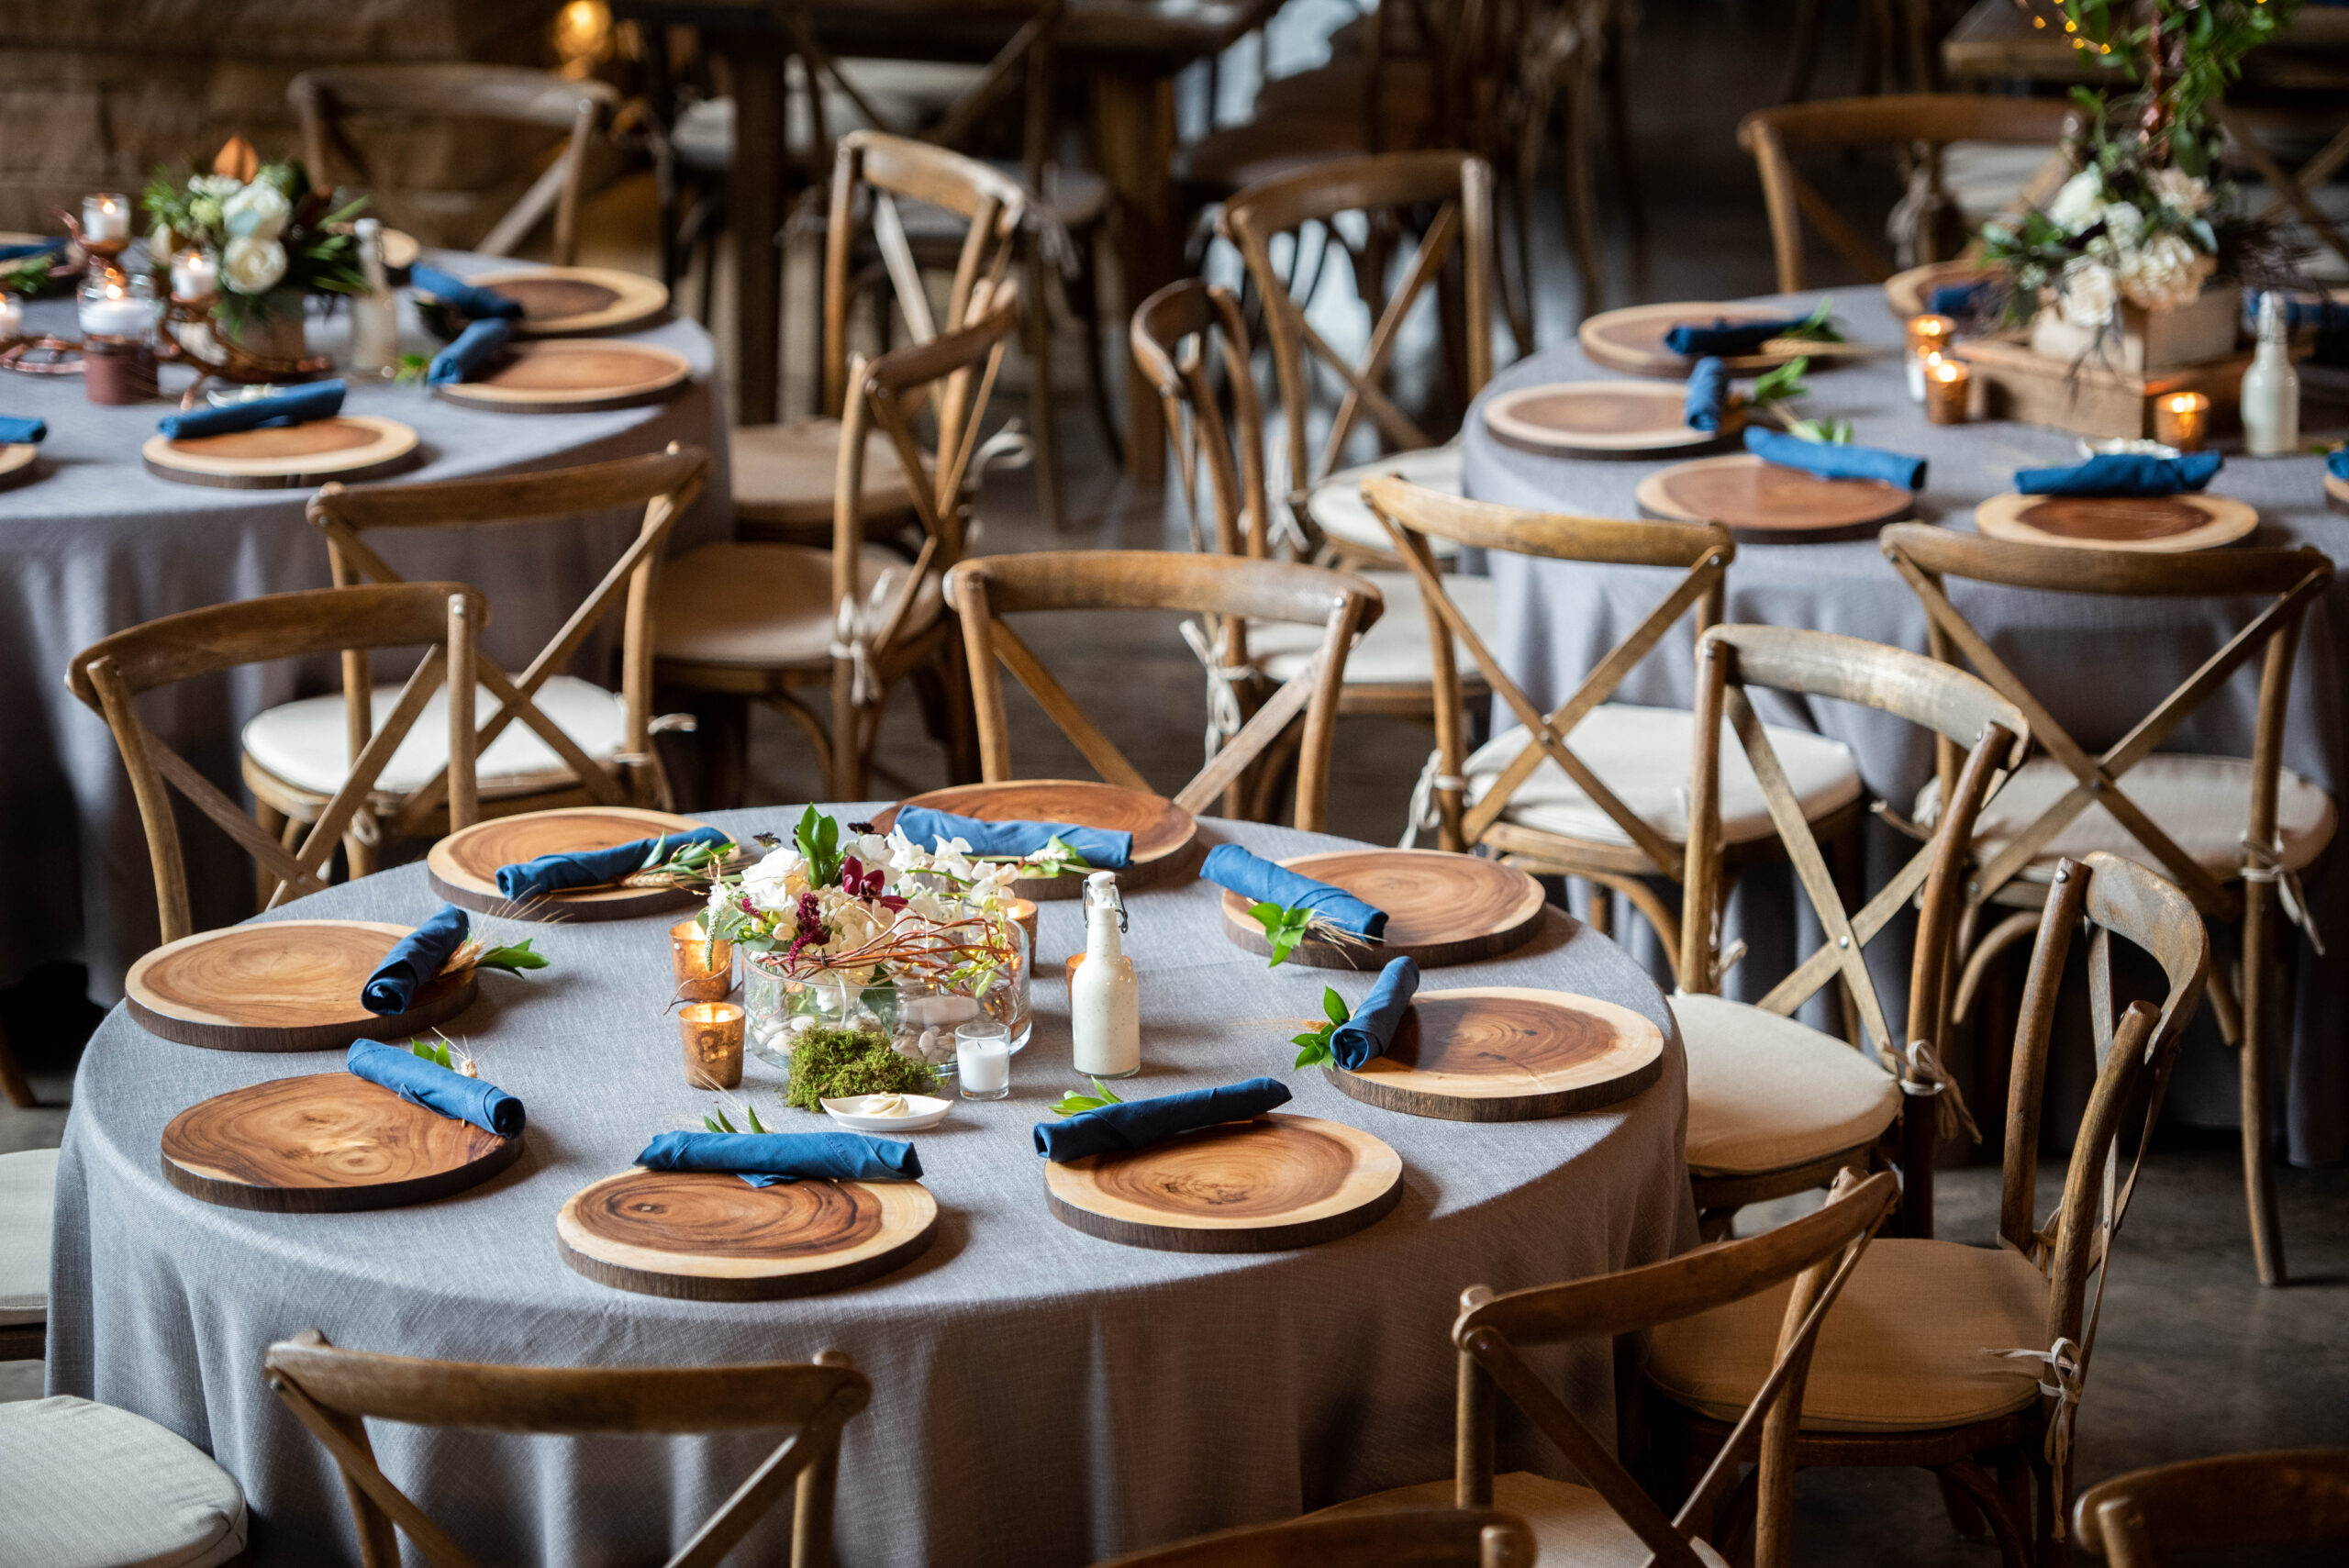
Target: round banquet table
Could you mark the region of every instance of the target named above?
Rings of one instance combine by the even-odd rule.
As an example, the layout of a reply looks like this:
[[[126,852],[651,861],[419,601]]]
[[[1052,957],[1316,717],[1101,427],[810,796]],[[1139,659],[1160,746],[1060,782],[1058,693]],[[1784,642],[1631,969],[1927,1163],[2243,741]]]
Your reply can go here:
[[[873,1405],[849,1426],[840,1477],[839,1552],[843,1564],[1063,1565],[1451,1473],[1454,1358],[1446,1332],[1467,1284],[1508,1289],[1654,1262],[1696,1240],[1683,1158],[1686,1083],[1679,1040],[1658,989],[1615,944],[1554,909],[1535,941],[1499,961],[1429,971],[1427,989],[1503,984],[1589,994],[1636,1010],[1666,1031],[1663,1078],[1619,1107],[1549,1120],[1483,1125],[1419,1118],[1360,1104],[1291,1063],[1289,1040],[1330,983],[1358,1001],[1373,977],[1266,966],[1221,934],[1214,886],[1196,880],[1131,896],[1129,946],[1141,978],[1145,1068],[1128,1098],[1273,1073],[1296,1090],[1288,1110],[1366,1129],[1400,1152],[1406,1189],[1398,1208],[1360,1233],[1314,1248],[1239,1257],[1170,1253],[1097,1240],[1052,1218],[1030,1129],[1074,1077],[1061,962],[1083,941],[1076,902],[1043,904],[1035,1040],[1015,1061],[1009,1101],[960,1102],[941,1129],[913,1135],[942,1219],[929,1252],[874,1283],[790,1302],[711,1305],[622,1293],[577,1275],[558,1258],[553,1218],[570,1194],[625,1167],[655,1132],[696,1125],[713,1098],[685,1084],[669,998],[668,917],[528,929],[554,965],[526,979],[488,973],[473,1007],[446,1026],[529,1110],[528,1147],[516,1167],[474,1191],[416,1208],[334,1216],[270,1215],[206,1206],[168,1185],[158,1171],[160,1133],[177,1111],[233,1086],[335,1067],[338,1056],[228,1054],[162,1042],[115,1010],[83,1062],[61,1162],[50,1305],[49,1387],[134,1409],[205,1447],[242,1483],[254,1512],[254,1562],[351,1560],[354,1538],[332,1463],[262,1382],[264,1347],[308,1327],[348,1347],[452,1360],[596,1366],[797,1360],[841,1349],[874,1380]],[[385,1472],[483,1562],[654,1562],[685,1539],[776,1440],[528,1439],[375,1425]],[[420,920],[436,906],[415,865],[299,900],[279,914]],[[1549,1368],[1597,1429],[1610,1430],[1610,1354],[1590,1344],[1549,1357]],[[1286,856],[1345,842],[1273,827],[1205,821],[1200,837]],[[790,1131],[829,1125],[776,1106],[779,1073],[752,1058],[742,1086]],[[731,832],[788,831],[794,810],[714,814]],[[1555,1469],[1555,1454],[1516,1443],[1508,1465]],[[781,1559],[783,1509],[760,1538]]]
[[[2255,613],[2256,606],[2230,601],[2140,600],[2027,592],[1952,580],[1951,598],[2068,732],[2093,751],[2113,743]],[[1968,529],[1974,505],[2011,488],[2014,469],[2078,461],[2076,437],[2009,422],[1933,427],[1906,395],[1898,352],[1902,328],[1876,287],[1832,291],[1834,316],[1848,338],[1886,350],[1852,363],[1814,361],[1804,415],[1852,420],[1855,440],[1930,459],[1918,517]],[[1553,708],[1663,598],[1678,573],[1658,568],[1620,568],[1497,553],[1487,558],[1498,607],[1495,653],[1536,705]],[[1728,577],[1726,619],[1823,630],[1923,651],[1925,612],[1871,539],[1825,544],[1741,544]],[[2349,877],[2318,873],[2309,888],[2331,958],[2301,946],[2298,1027],[2286,1068],[2290,1155],[2300,1163],[2336,1162],[2349,1153]],[[1512,388],[1554,382],[1620,379],[1570,343],[1537,354],[1496,377],[1464,423],[1464,484],[1472,497],[1515,506],[1628,518],[1641,516],[1634,491],[1664,462],[1586,460],[1531,452],[1497,440],[1480,415],[1483,402]],[[2340,696],[2349,674],[2349,584],[2339,578],[2308,614],[2288,717],[2285,763],[2338,795],[2349,781],[2349,728]],[[2327,510],[2319,457],[2251,460],[2232,450],[2210,490],[2258,508],[2257,545],[2315,545],[2337,562],[2349,562],[2349,519]],[[1834,702],[1798,706],[1762,695],[1765,717],[1831,734],[1854,748],[1867,787],[1906,812],[1932,765],[1928,738],[1901,721]],[[2180,728],[2165,749],[2249,756],[2254,723],[2256,660]],[[2232,1057],[2190,1051],[2169,1091],[2172,1112],[2207,1125],[2234,1125],[2237,1103]],[[1796,958],[1781,903],[1768,917],[1742,899],[1731,917],[1752,950],[1729,982],[1730,994],[1755,997]],[[1687,707],[1692,703],[1693,638],[1669,634],[1618,690],[1618,701]],[[2304,435],[2341,435],[2343,411],[2310,398],[2304,404]],[[1790,315],[1808,313],[1824,295],[1775,296]],[[1787,884],[1767,877],[1748,879],[1757,899]]]
[[[81,378],[0,372],[0,414],[45,418],[50,430],[30,481],[0,491],[0,851],[10,870],[0,908],[0,984],[42,962],[79,958],[89,964],[94,993],[111,1001],[128,962],[157,940],[154,894],[136,806],[106,725],[64,690],[70,658],[108,633],[167,614],[270,593],[331,585],[325,542],[303,516],[309,490],[233,490],[169,482],[145,471],[139,449],[193,378],[191,371],[165,366],[162,400],[106,407],[87,401]],[[710,449],[716,465],[700,505],[674,528],[673,549],[722,535],[730,525],[722,396],[708,334],[689,319],[665,319],[629,336],[678,351],[693,364],[694,379],[662,404],[596,413],[516,416],[471,410],[436,399],[421,385],[351,380],[345,409],[399,419],[419,432],[421,462],[384,483],[409,484],[550,469],[658,450],[673,439]],[[637,531],[640,508],[502,527],[433,530],[378,543],[393,566],[412,580],[467,581],[485,592],[493,610],[483,652],[517,670],[549,639]],[[236,779],[241,726],[265,706],[332,687],[332,661],[306,671],[273,664],[184,684],[141,706],[150,725],[217,783]],[[199,927],[233,918],[249,907],[250,864],[209,825],[184,833]],[[76,336],[72,296],[29,304],[28,329]],[[341,358],[348,343],[347,315],[309,320],[310,351]],[[437,347],[403,290],[401,350],[425,353]],[[514,267],[510,260],[441,252],[434,261],[460,274]],[[584,649],[576,673],[599,676],[609,639]]]

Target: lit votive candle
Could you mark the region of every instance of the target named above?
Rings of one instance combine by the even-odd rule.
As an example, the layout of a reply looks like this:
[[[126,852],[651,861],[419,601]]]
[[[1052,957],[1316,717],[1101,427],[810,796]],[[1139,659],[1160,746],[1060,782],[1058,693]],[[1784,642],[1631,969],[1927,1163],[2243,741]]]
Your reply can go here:
[[[731,990],[733,975],[733,944],[728,940],[709,940],[698,920],[677,923],[671,928],[672,956],[677,996],[692,1002],[722,1001]]]
[[[1941,358],[1925,370],[1926,390],[1925,411],[1930,423],[1945,425],[1963,423],[1968,418],[1971,386],[1971,373],[1962,361]]]
[[[741,1006],[723,1001],[689,1003],[680,1009],[679,1018],[685,1075],[691,1085],[703,1088],[732,1089],[741,1082],[744,1047],[745,1012]]]
[[[992,1019],[979,1019],[961,1025],[956,1033],[956,1057],[959,1084],[963,1097],[993,1100],[1007,1098],[1009,1093],[1009,1034],[1006,1025]]]
[[[172,297],[175,300],[199,302],[214,298],[217,293],[217,266],[209,254],[198,249],[188,249],[172,258],[170,274]]]
[[[2154,400],[2154,432],[2156,439],[2182,452],[2200,451],[2207,441],[2211,404],[2209,396],[2196,392],[2182,392]]]
[[[155,312],[151,282],[146,275],[131,276],[117,273],[91,279],[83,288],[78,299],[77,320],[84,336],[127,340],[145,339],[153,326]]]
[[[1955,331],[1955,321],[1948,316],[1927,314],[1909,318],[1906,327],[1908,386],[1912,401],[1924,402],[1927,396],[1926,377],[1931,363],[1944,356]]]
[[[111,254],[118,253],[127,244],[130,236],[131,217],[131,199],[127,194],[101,193],[85,196],[82,204],[82,233],[85,248]]]
[[[1039,923],[1039,911],[1037,904],[1030,900],[1014,897],[1006,901],[1005,910],[1013,922],[1020,927],[1026,936],[1030,963],[1034,962],[1037,952]]]
[[[0,340],[20,337],[23,332],[23,320],[21,306],[17,297],[12,295],[0,295]]]

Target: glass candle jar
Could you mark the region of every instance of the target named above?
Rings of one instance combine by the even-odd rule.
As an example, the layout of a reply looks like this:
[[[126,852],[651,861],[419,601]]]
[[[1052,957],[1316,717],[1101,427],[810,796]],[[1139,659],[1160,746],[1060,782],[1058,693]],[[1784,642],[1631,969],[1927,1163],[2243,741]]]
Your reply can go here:
[[[981,1019],[961,1025],[956,1031],[956,1062],[962,1097],[974,1099],[1000,1100],[1009,1095],[1010,1054],[1008,1032],[1003,1024],[992,1019]]]
[[[1912,401],[1924,402],[1927,395],[1926,377],[1932,362],[1945,357],[1957,325],[1951,317],[1927,313],[1909,318],[1906,324],[1907,383]]]
[[[689,1085],[707,1089],[731,1089],[740,1085],[745,1045],[745,1009],[737,1004],[722,1002],[690,1003],[680,1009],[679,1018],[684,1072]]]
[[[131,197],[126,193],[95,193],[83,197],[81,206],[81,228],[83,249],[96,255],[111,258],[126,249],[130,239],[133,209]]]
[[[1940,425],[1953,425],[1967,422],[1971,392],[1971,374],[1968,367],[1959,361],[1943,358],[1933,362],[1925,372],[1926,390],[1925,411],[1929,423]]]
[[[77,310],[78,323],[85,338],[103,339],[119,342],[146,341],[153,328],[157,313],[151,277],[108,272],[92,275],[80,290]]]
[[[2188,391],[2156,398],[2154,405],[2154,434],[2157,440],[2182,452],[2201,451],[2208,439],[2211,401],[2206,395]]]
[[[677,996],[691,1002],[712,1002],[726,999],[733,984],[733,943],[707,938],[698,919],[678,923],[670,929],[673,965]]]
[[[218,289],[217,263],[208,253],[199,249],[190,248],[173,256],[170,263],[170,292],[174,300],[196,304],[207,303],[217,297]]]

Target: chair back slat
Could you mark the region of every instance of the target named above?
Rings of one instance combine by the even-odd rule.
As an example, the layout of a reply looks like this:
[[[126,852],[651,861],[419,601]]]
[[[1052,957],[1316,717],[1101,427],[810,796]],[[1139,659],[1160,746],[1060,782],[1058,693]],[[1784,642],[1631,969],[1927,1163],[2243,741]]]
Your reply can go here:
[[[1118,1557],[1096,1568],[1529,1568],[1536,1560],[1536,1540],[1523,1518],[1489,1509],[1400,1509],[1390,1511],[1320,1516],[1232,1529]]]
[[[2076,1535],[2082,1551],[2102,1558],[2112,1568],[2157,1568],[2199,1561],[2216,1551],[2239,1552],[2251,1548],[2303,1548],[2293,1561],[2317,1561],[2315,1548],[2349,1545],[2349,1449],[2309,1449],[2236,1454],[2192,1460],[2127,1473],[2089,1488],[2077,1501]]]

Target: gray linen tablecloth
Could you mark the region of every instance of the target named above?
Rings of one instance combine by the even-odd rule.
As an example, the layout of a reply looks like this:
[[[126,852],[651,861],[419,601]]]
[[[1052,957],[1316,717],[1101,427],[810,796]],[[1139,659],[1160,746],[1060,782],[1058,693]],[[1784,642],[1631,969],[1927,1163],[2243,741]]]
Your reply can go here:
[[[2235,601],[2143,600],[2033,593],[1952,582],[1952,599],[2072,735],[2093,749],[2112,743],[2255,613],[2256,606]],[[2011,488],[2014,469],[2077,460],[2076,437],[2004,421],[1935,428],[1906,395],[1897,350],[1902,332],[1877,288],[1833,291],[1834,316],[1850,338],[1886,348],[1884,355],[1813,372],[1804,414],[1852,420],[1857,441],[1930,458],[1920,517],[1967,528],[1975,504]],[[1606,567],[1495,553],[1488,562],[1499,607],[1496,654],[1538,705],[1554,706],[1664,595],[1677,573],[1662,569]],[[1726,619],[1824,630],[1923,651],[1927,623],[1922,608],[1872,540],[1806,545],[1741,545],[1728,579]],[[2349,1016],[2339,1001],[2349,974],[2349,878],[2326,874],[2310,889],[2332,957],[2323,961],[2301,944],[2299,1025],[2287,1066],[2290,1155],[2302,1163],[2335,1162],[2349,1152]],[[1543,456],[1500,443],[1473,409],[1464,433],[1464,485],[1473,497],[1523,507],[1635,518],[1637,484],[1662,463]],[[2339,584],[2309,611],[2290,708],[2285,762],[2336,795],[2349,780],[2349,730],[2343,720],[2342,686],[2349,673],[2349,587]],[[2317,457],[2254,461],[2232,451],[2210,490],[2256,506],[2263,518],[2254,543],[2316,546],[2338,562],[2349,561],[2349,521],[2327,511]],[[1840,704],[1765,704],[1765,717],[1831,734],[1854,747],[1868,788],[1905,811],[1931,770],[1930,740],[1901,721]],[[2248,756],[2255,720],[2256,660],[2177,731],[2166,749]],[[2190,1051],[2169,1094],[2172,1111],[2206,1125],[2234,1125],[2233,1060]],[[1731,922],[1753,949],[1731,982],[1731,994],[1758,995],[1795,955],[1783,914],[1764,916],[1754,899],[1741,899]],[[1692,699],[1693,639],[1669,635],[1619,690],[1619,700],[1687,707]],[[1617,378],[1570,343],[1534,356],[1497,377],[1484,396],[1542,383]],[[2312,439],[2339,432],[2340,410],[2309,402],[2303,425]],[[1783,878],[1751,878],[1756,895],[1785,893]],[[1780,296],[1791,312],[1810,310],[1822,295]],[[1805,944],[1817,940],[1805,911]]]
[[[144,471],[139,450],[191,377],[166,367],[163,402],[106,407],[88,403],[80,378],[0,373],[0,413],[46,418],[50,431],[34,480],[0,492],[0,858],[9,868],[0,903],[0,984],[41,962],[77,958],[90,964],[94,993],[111,1001],[128,962],[156,940],[155,897],[135,803],[106,724],[64,690],[69,659],[106,634],[166,614],[264,594],[330,585],[325,541],[303,518],[308,490],[228,490],[167,482]],[[703,502],[672,535],[676,549],[723,534],[730,525],[722,397],[710,339],[697,324],[679,318],[631,336],[683,353],[696,369],[693,382],[665,404],[593,414],[517,416],[478,412],[437,400],[421,386],[352,382],[346,409],[401,419],[419,431],[423,462],[388,483],[405,484],[548,469],[653,451],[674,439],[711,449],[717,464]],[[462,580],[483,589],[492,607],[483,651],[518,669],[554,633],[637,530],[640,508],[535,523],[418,534],[379,544],[393,566],[413,580]],[[332,687],[331,661],[308,673],[274,665],[183,684],[141,705],[146,720],[217,783],[238,777],[238,734],[262,707]],[[200,927],[236,917],[250,863],[207,824],[184,832]],[[73,334],[71,298],[34,303],[26,313],[31,328]],[[342,354],[347,317],[310,321],[312,351]],[[403,350],[422,352],[436,346],[403,302]],[[461,273],[514,265],[489,257],[442,254],[437,261]],[[608,638],[585,651],[577,673],[601,678]]]
[[[838,1522],[843,1564],[1065,1565],[1451,1473],[1454,1358],[1446,1332],[1465,1285],[1513,1288],[1653,1262],[1691,1244],[1682,1051],[1660,993],[1618,947],[1558,912],[1538,940],[1502,961],[1430,972],[1429,988],[1505,983],[1601,995],[1657,1021],[1669,1038],[1663,1080],[1620,1108],[1543,1121],[1486,1126],[1419,1118],[1365,1106],[1290,1064],[1295,1020],[1315,1014],[1325,982],[1359,1001],[1372,977],[1266,966],[1219,933],[1217,889],[1196,881],[1131,897],[1130,946],[1141,983],[1145,1071],[1127,1093],[1151,1095],[1268,1073],[1294,1084],[1293,1110],[1372,1130],[1402,1154],[1407,1192],[1397,1210],[1360,1234],[1316,1248],[1255,1256],[1189,1256],[1118,1246],[1054,1221],[1029,1129],[1073,1078],[1062,961],[1082,943],[1077,903],[1043,905],[1036,1039],[1015,1061],[1010,1101],[961,1103],[942,1128],[914,1137],[943,1219],[930,1252],[889,1277],[837,1294],[774,1304],[694,1304],[615,1291],[573,1273],[558,1257],[552,1221],[570,1194],[628,1165],[652,1133],[695,1124],[714,1098],[685,1086],[678,1059],[664,917],[528,929],[554,966],[527,979],[484,975],[480,1002],[448,1027],[476,1051],[485,1076],[527,1102],[529,1148],[515,1169],[473,1193],[412,1209],[340,1216],[272,1216],[210,1207],[170,1188],[158,1173],[158,1137],[178,1110],[237,1085],[335,1067],[340,1056],[225,1054],[160,1041],[117,1009],[83,1062],[61,1166],[51,1294],[50,1387],[135,1409],[206,1448],[241,1481],[253,1507],[255,1563],[351,1561],[354,1540],[332,1464],[262,1384],[260,1358],[271,1340],[316,1326],[340,1345],[440,1358],[545,1364],[704,1364],[848,1351],[874,1382],[874,1405],[847,1431]],[[653,1562],[685,1539],[774,1440],[527,1440],[376,1425],[373,1442],[388,1473],[484,1563]],[[436,906],[415,866],[299,901],[282,915],[421,919]],[[1586,1418],[1609,1431],[1610,1358],[1602,1344],[1546,1359]],[[1341,843],[1275,828],[1210,822],[1202,836],[1282,856]],[[788,1129],[829,1125],[776,1106],[776,1072],[753,1059],[743,1087]],[[786,830],[795,812],[775,808],[717,815],[729,828]],[[1512,1440],[1508,1463],[1555,1469],[1554,1452]],[[768,1529],[743,1561],[780,1561],[781,1540]]]

